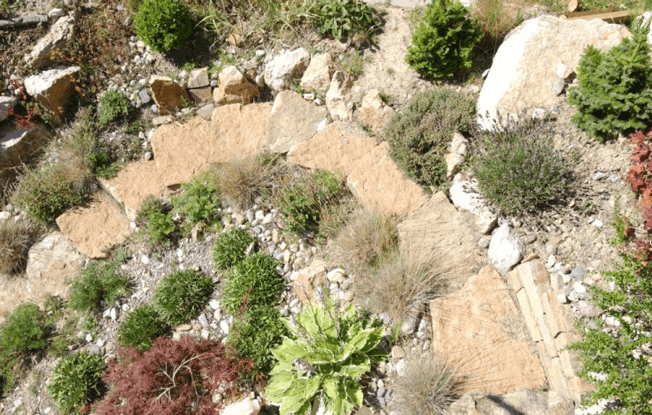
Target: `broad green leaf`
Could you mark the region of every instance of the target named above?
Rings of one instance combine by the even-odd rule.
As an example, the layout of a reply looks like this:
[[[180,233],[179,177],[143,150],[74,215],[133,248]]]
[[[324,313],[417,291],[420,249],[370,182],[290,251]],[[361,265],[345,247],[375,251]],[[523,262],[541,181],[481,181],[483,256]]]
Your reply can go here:
[[[283,343],[276,348],[272,350],[272,353],[279,361],[289,363],[293,362],[297,359],[302,358],[310,351],[303,345],[297,341],[291,340],[287,338],[283,340]]]
[[[325,376],[323,382],[323,388],[327,396],[332,400],[334,400],[338,398],[339,379],[334,376]]]
[[[297,412],[299,410],[306,404],[306,401],[300,396],[291,395],[293,396],[288,396],[284,397],[281,403],[280,408],[280,414],[283,415]]]
[[[272,376],[278,373],[287,372],[293,373],[294,371],[294,367],[292,363],[282,362],[278,361],[275,365],[270,373]]]
[[[368,340],[375,330],[371,329],[367,329],[359,332],[350,339],[346,345],[345,350],[345,354],[349,355],[358,351],[362,350],[367,344]]]
[[[286,391],[291,387],[294,377],[292,373],[285,372],[279,373],[273,376],[270,381],[267,385],[265,389],[266,396],[268,400],[278,403],[282,401]]]
[[[371,351],[373,349],[379,344],[383,336],[381,328],[374,328],[373,327],[372,332],[369,336],[365,345],[361,350],[365,352]]]
[[[321,377],[313,376],[306,382],[305,388],[303,393],[304,399],[309,400],[316,394],[319,389],[321,385],[322,381]]]
[[[359,385],[351,382],[347,382],[346,389],[349,403],[350,402],[356,407],[362,406],[363,400],[363,394],[361,390]]]
[[[309,400],[302,405],[301,406],[298,410],[294,412],[294,415],[304,415],[309,414],[312,408],[312,402],[313,401]]]
[[[320,364],[331,363],[335,362],[334,355],[330,350],[324,348],[319,351],[311,352],[305,355],[305,359],[309,362],[313,364]]]

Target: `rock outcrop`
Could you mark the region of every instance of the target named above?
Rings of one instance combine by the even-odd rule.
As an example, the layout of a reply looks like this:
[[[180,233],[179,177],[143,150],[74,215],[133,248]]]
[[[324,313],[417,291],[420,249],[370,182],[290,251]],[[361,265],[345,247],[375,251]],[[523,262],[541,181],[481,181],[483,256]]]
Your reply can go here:
[[[449,415],[514,415],[518,414],[555,415],[573,415],[575,406],[573,401],[563,397],[552,391],[537,391],[525,389],[502,395],[487,394],[476,391],[471,391],[467,393],[449,407],[447,411]]]
[[[303,48],[299,48],[275,57],[265,65],[264,78],[265,84],[270,87],[273,91],[278,92],[286,88],[289,84],[289,78],[300,79],[310,62],[310,53]]]
[[[272,106],[267,125],[269,136],[267,143],[267,147],[270,152],[278,153],[282,153],[286,152],[295,145],[310,139],[318,132],[328,125],[328,112],[326,108],[318,106],[305,100],[298,93],[291,91],[283,91],[277,95]]]
[[[501,45],[494,57],[492,66],[484,83],[477,103],[478,121],[484,129],[493,129],[496,123],[504,123],[523,112],[539,109],[548,110],[558,102],[555,86],[559,79],[557,72],[559,61],[563,63],[574,71],[586,46],[592,45],[602,50],[616,46],[624,38],[631,36],[626,27],[618,24],[610,24],[598,19],[590,20],[568,20],[548,15],[544,15],[526,21],[510,32]]]

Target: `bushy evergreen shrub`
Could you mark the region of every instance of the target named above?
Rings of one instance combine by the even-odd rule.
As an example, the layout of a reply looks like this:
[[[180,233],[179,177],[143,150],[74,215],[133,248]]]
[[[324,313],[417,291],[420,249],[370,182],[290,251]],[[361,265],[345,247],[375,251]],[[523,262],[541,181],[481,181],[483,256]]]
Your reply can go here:
[[[237,314],[241,307],[256,306],[275,306],[279,303],[281,294],[285,288],[285,279],[274,270],[279,263],[272,257],[262,253],[257,253],[247,257],[234,266],[227,274],[223,295],[223,305],[228,314]]]
[[[570,89],[568,93],[568,101],[580,110],[572,117],[578,127],[600,141],[616,138],[619,132],[624,134],[640,130],[645,130],[652,125],[652,69],[650,65],[650,45],[646,42],[649,26],[635,28],[632,39],[626,38],[617,46],[604,53],[591,45],[586,48],[578,64],[577,76],[579,81],[579,87]]]
[[[154,50],[160,52],[165,52],[174,49],[179,49],[184,43],[192,31],[192,23],[190,11],[185,2],[181,0],[145,0],[140,6],[134,20],[134,25],[137,35],[149,46]]]
[[[149,305],[144,305],[130,312],[120,326],[119,331],[119,340],[122,345],[134,347],[141,352],[149,349],[156,338],[163,336],[168,331],[169,327],[162,318],[157,310],[153,307]]]
[[[477,42],[482,38],[482,34],[474,21],[470,19],[468,9],[456,0],[434,0],[428,5],[423,20],[413,35],[412,40],[413,45],[409,47],[406,62],[424,77],[435,79],[452,79],[472,67],[472,53]]]

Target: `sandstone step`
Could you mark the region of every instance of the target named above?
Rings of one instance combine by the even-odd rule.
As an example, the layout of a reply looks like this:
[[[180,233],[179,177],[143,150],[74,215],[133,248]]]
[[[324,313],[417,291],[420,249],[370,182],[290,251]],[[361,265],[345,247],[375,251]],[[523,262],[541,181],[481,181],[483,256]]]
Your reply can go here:
[[[56,222],[62,233],[74,243],[80,252],[92,258],[103,258],[107,256],[107,251],[125,241],[131,232],[128,219],[117,203],[107,194],[100,192],[88,206],[78,209],[69,210],[58,217]]]
[[[546,377],[523,325],[520,313],[512,299],[509,288],[502,277],[490,266],[485,266],[478,274],[470,277],[462,289],[444,297],[433,300],[430,304],[433,332],[432,337],[433,341],[432,349],[436,356],[457,365],[457,374],[464,379],[463,386],[464,391],[476,390],[486,393],[506,393],[524,389],[538,389],[546,385]]]

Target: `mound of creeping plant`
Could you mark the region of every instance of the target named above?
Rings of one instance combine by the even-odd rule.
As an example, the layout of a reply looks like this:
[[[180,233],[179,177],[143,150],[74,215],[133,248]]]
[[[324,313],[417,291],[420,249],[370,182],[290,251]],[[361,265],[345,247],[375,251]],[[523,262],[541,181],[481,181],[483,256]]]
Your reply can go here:
[[[269,401],[280,404],[280,414],[304,415],[309,413],[313,404],[321,399],[326,411],[331,411],[333,415],[347,415],[363,404],[363,393],[360,378],[371,369],[371,364],[382,361],[385,357],[385,353],[379,346],[383,329],[375,322],[358,316],[353,305],[349,306],[343,314],[339,314],[334,303],[326,295],[325,305],[308,305],[306,311],[296,316],[297,328],[289,327],[296,339],[285,338],[282,344],[271,352],[278,361],[272,370],[270,381],[266,388],[266,396]]]
[[[63,414],[73,414],[78,413],[83,409],[88,409],[88,405],[102,396],[104,392],[104,386],[101,377],[106,365],[101,354],[93,354],[83,351],[64,357],[53,370],[48,387],[49,392]]]
[[[223,294],[223,304],[226,312],[233,315],[237,313],[242,307],[246,308],[248,305],[259,306],[275,306],[279,303],[281,294],[285,288],[285,279],[275,271],[279,263],[272,257],[262,253],[257,253],[247,257],[234,266],[227,274]]]
[[[119,340],[122,345],[134,347],[141,352],[148,350],[156,338],[163,336],[169,328],[156,309],[149,305],[144,305],[130,312],[121,324],[119,330]]]
[[[470,19],[468,9],[456,0],[435,0],[427,8],[423,20],[413,35],[412,40],[413,45],[409,47],[406,62],[420,74],[425,77],[433,79],[450,79],[460,74],[460,72],[471,68],[472,62],[472,53],[477,42],[482,38],[482,34],[475,22]]]
[[[237,264],[245,258],[245,252],[249,245],[254,242],[254,238],[244,229],[237,228],[228,232],[222,233],[216,237],[213,249],[213,260],[216,266],[220,269],[227,269]]]
[[[605,52],[600,51],[590,44],[585,50],[578,64],[577,76],[579,81],[579,87],[570,89],[568,93],[568,101],[580,110],[572,117],[578,127],[600,141],[616,138],[619,132],[626,133],[649,128],[652,124],[652,70],[649,57],[650,47],[646,39],[649,26],[634,28],[632,39],[624,38],[619,45]]]
[[[182,271],[175,271],[165,276],[156,288],[153,298],[153,304],[155,308],[166,322],[171,325],[176,325],[185,323],[195,316],[204,308],[208,301],[209,297],[213,290],[213,283],[210,278],[199,272],[191,270],[186,270]]]

